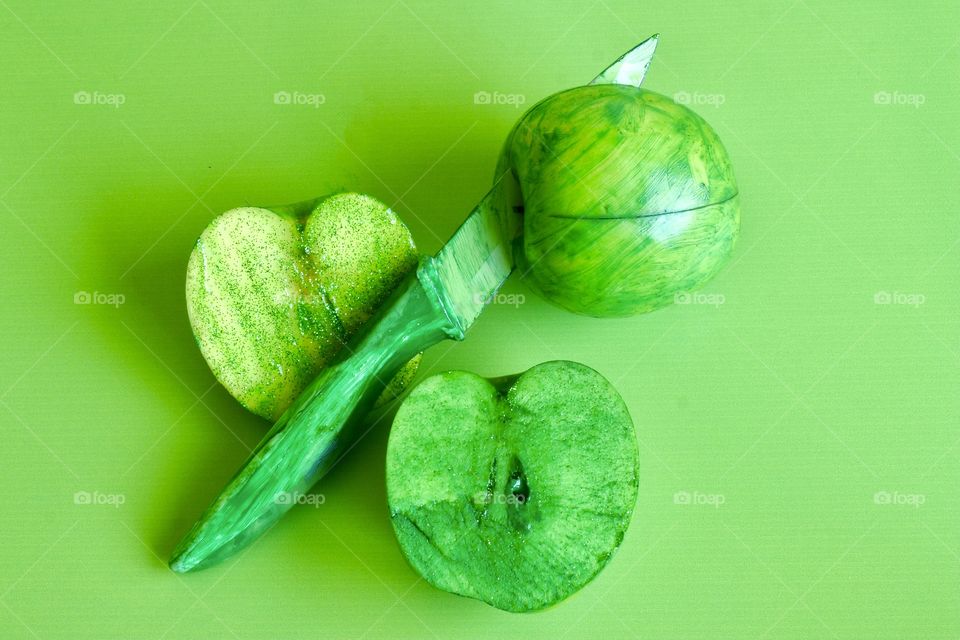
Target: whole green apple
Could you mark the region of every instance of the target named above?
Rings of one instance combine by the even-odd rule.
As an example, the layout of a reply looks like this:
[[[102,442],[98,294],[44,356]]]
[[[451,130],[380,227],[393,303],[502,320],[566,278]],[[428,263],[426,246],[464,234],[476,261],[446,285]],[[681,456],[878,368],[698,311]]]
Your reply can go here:
[[[575,88],[552,95],[532,107],[513,128],[502,153],[497,176],[510,169],[520,185],[517,203],[523,210],[522,236],[517,244],[517,267],[528,282],[548,299],[569,310],[593,316],[626,316],[650,311],[674,302],[675,296],[699,287],[717,272],[730,256],[741,224],[738,191],[728,154],[714,130],[696,113],[662,95],[632,86],[600,84]]]

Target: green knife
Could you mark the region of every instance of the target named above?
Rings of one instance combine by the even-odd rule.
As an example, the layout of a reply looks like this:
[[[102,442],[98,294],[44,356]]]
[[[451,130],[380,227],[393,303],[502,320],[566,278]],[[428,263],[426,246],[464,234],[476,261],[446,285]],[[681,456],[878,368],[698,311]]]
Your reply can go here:
[[[504,193],[517,188],[513,176],[502,175],[437,255],[423,259],[414,274],[402,283],[353,341],[344,347],[341,358],[317,377],[279,419],[224,490],[174,550],[169,566],[178,573],[212,566],[242,549],[266,531],[319,480],[357,439],[360,425],[389,380],[408,359],[445,339],[460,340],[514,268],[511,231],[519,228],[518,213],[505,204]],[[654,35],[619,58],[591,82],[641,85],[659,38]]]

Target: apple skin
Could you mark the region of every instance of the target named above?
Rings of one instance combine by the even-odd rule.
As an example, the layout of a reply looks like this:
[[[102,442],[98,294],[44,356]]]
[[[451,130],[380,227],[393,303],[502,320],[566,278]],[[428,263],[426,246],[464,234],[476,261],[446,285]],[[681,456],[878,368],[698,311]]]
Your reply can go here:
[[[511,170],[519,185],[519,203],[523,208],[522,235],[516,243],[518,269],[532,287],[554,303],[575,312],[598,317],[627,316],[651,311],[672,303],[678,295],[698,288],[718,272],[733,250],[740,226],[739,193],[727,152],[714,130],[696,113],[660,94],[631,86],[603,84],[578,87],[552,95],[532,107],[514,127],[502,152],[496,175]]]

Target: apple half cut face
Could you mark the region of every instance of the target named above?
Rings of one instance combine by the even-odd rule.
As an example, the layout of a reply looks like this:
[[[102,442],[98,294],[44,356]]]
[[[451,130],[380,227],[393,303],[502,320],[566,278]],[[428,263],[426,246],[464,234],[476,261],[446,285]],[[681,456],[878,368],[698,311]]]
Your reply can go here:
[[[390,208],[373,197],[357,193],[338,193],[291,205],[275,207],[245,207],[229,210],[212,221],[200,236],[189,259],[186,281],[187,311],[197,343],[213,374],[245,408],[274,422],[333,358],[418,263],[418,254],[408,229]],[[385,390],[382,398],[395,396],[414,375],[421,356],[417,356],[401,369]]]
[[[387,492],[392,522],[401,548],[411,565],[431,584],[446,591],[481,600],[501,609],[516,612],[537,610],[559,602],[587,584],[606,565],[623,538],[635,505],[638,487],[638,451],[632,419],[621,397],[603,376],[583,364],[555,360],[538,365],[519,375],[491,381],[468,372],[455,371],[434,375],[417,386],[400,406],[390,434],[387,453]]]

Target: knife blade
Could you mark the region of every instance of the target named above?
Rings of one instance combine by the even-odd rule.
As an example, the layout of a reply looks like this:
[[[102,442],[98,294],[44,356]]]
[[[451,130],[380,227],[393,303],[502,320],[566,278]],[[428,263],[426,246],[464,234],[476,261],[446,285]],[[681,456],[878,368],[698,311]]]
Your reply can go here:
[[[654,34],[624,54],[602,72],[595,77],[589,84],[621,84],[639,87],[645,78],[659,41],[659,34]]]
[[[323,371],[280,418],[240,470],[171,555],[170,567],[178,573],[211,566],[236,553],[269,529],[289,508],[302,501],[308,491],[341,457],[356,440],[358,427],[388,382],[405,362],[430,346],[448,338],[460,340],[513,269],[512,253],[501,229],[499,215],[493,204],[499,183],[486,195],[435,257],[423,259],[417,270],[395,292],[355,340],[344,346],[345,356]]]
[[[433,264],[451,314],[465,331],[475,320],[512,271],[514,265],[509,239],[504,236],[501,215],[494,203],[502,181],[513,178],[506,174],[493,187],[435,257]]]

